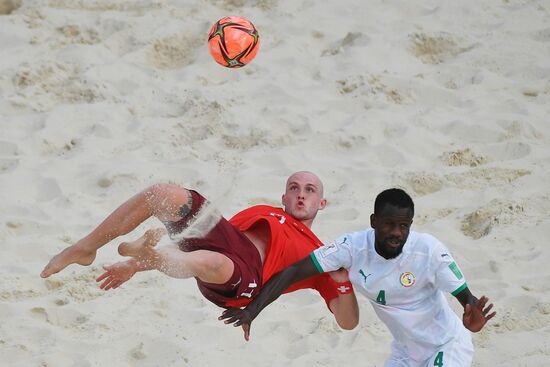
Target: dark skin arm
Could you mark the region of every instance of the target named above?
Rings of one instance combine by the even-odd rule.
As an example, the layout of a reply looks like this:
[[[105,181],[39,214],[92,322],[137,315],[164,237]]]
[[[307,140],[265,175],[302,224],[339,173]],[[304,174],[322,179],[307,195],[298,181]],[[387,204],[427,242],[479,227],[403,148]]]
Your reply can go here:
[[[319,273],[312,259],[308,256],[275,275],[263,286],[262,290],[256,298],[252,301],[244,309],[234,308],[226,309],[218,319],[223,320],[227,324],[233,323],[234,327],[242,326],[245,335],[244,336],[247,341],[249,340],[251,323],[265,307],[274,301],[292,284],[318,274]]]
[[[472,294],[468,288],[466,288],[455,296],[464,308],[463,323],[466,328],[473,332],[477,332],[481,330],[488,321],[496,315],[496,311],[489,314],[494,304],[490,304],[486,307],[488,299],[485,295],[478,299]]]

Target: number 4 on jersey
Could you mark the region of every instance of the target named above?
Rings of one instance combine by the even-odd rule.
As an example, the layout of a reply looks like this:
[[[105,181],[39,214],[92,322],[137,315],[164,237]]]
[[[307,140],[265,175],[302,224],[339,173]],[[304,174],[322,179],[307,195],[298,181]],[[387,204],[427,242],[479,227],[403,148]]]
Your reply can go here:
[[[385,290],[380,290],[378,295],[376,299],[376,302],[383,305],[386,305],[385,294]]]
[[[441,350],[437,355],[434,361],[434,364],[432,365],[439,367],[443,367],[443,353]]]

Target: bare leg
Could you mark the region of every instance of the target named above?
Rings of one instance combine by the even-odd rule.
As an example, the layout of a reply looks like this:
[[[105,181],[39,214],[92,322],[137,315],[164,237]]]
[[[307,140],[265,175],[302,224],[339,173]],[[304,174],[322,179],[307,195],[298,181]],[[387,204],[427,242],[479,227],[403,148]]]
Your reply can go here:
[[[218,284],[226,283],[233,275],[234,267],[233,261],[226,256],[217,252],[205,250],[198,250],[190,252],[183,252],[176,246],[166,246],[156,250],[152,253],[146,250],[147,256],[140,258],[139,262],[144,262],[143,267],[153,266],[158,270],[171,277],[178,278],[185,278],[196,277],[204,282]]]
[[[70,264],[90,265],[94,260],[98,249],[112,240],[131,231],[144,221],[153,215],[162,221],[175,221],[181,219],[184,214],[190,210],[192,201],[189,191],[172,184],[158,184],[150,187],[131,198],[120,206],[112,213],[96,228],[88,235],[80,240],[75,244],[65,249],[50,260],[41,273],[42,278],[46,278],[62,270]]]
[[[183,252],[176,246],[169,246],[163,247],[157,250],[153,246],[143,245],[140,250],[137,245],[133,250],[131,259],[113,264],[114,265],[104,266],[105,272],[95,280],[102,283],[99,288],[106,290],[117,288],[131,278],[136,272],[156,269],[171,277],[178,278],[185,278],[196,277],[205,282],[217,284],[222,284],[227,282],[233,274],[234,269],[234,265],[232,261],[224,255],[219,253],[205,250],[199,250],[191,252]]]
[[[145,232],[143,236],[134,241],[130,242],[124,242],[119,245],[118,249],[119,255],[125,256],[136,257],[138,252],[140,252],[142,247],[155,247],[162,237],[168,233],[165,228],[157,228],[155,229],[150,229]]]

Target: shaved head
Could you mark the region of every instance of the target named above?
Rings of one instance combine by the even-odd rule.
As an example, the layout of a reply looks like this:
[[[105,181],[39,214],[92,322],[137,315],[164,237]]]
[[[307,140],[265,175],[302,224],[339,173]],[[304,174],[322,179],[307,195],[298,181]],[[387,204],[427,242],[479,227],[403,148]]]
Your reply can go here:
[[[296,181],[299,178],[301,178],[315,182],[316,186],[318,186],[321,198],[324,194],[324,189],[323,184],[319,177],[315,174],[309,171],[299,171],[294,173],[287,179],[287,183],[286,184],[288,187],[289,183]]]
[[[282,197],[282,202],[285,212],[292,215],[296,219],[300,221],[310,228],[318,211],[324,209],[328,203],[323,196],[323,185],[318,176],[311,172],[307,171],[300,171],[292,174],[287,180],[285,193]]]

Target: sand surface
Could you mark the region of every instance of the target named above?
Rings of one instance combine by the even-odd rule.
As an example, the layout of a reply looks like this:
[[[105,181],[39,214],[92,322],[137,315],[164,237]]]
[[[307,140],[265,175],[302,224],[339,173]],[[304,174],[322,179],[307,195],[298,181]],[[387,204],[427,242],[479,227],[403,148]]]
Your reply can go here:
[[[120,260],[115,247],[122,240],[133,239],[158,223],[151,219],[129,235],[104,248],[91,267],[72,266],[45,281],[38,275],[52,255],[84,236],[125,199],[151,184],[170,181],[202,191],[228,217],[249,205],[261,203],[279,205],[286,177],[295,170],[314,170],[324,181],[329,207],[319,215],[313,229],[323,241],[367,227],[376,193],[393,185],[407,190],[416,201],[415,230],[433,233],[448,246],[460,264],[475,295],[488,294],[500,314],[475,338],[474,366],[550,366],[550,188],[550,2],[546,0],[387,1],[215,0],[187,1],[151,0],[0,0],[0,253],[0,366],[78,367],[83,366],[381,366],[389,353],[390,334],[362,297],[360,326],[349,333],[338,328],[320,297],[309,290],[287,295],[268,308],[253,325],[251,342],[245,343],[240,329],[225,326],[216,320],[221,310],[203,299],[192,280],[175,280],[155,272],[140,274],[116,291],[102,292],[93,280],[101,273],[101,266]],[[215,20],[230,14],[246,16],[259,28],[262,45],[256,60],[241,70],[223,69],[212,60],[205,45],[209,29]]]

